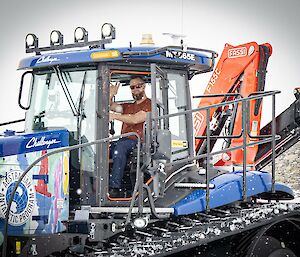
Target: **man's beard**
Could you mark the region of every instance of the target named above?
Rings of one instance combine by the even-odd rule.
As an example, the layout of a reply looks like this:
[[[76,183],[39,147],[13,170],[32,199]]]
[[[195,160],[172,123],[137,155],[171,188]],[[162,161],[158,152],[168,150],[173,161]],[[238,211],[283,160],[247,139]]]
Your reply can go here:
[[[144,97],[144,93],[139,93],[141,94],[133,95],[132,93],[133,99],[137,101],[142,99]]]

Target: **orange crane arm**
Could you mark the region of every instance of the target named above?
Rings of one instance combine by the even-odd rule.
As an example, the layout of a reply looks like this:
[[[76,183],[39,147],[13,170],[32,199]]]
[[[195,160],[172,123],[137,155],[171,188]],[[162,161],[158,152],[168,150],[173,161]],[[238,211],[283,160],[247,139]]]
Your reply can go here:
[[[204,96],[212,94],[238,93],[245,97],[249,96],[251,93],[264,90],[266,69],[269,56],[273,53],[271,45],[267,43],[260,45],[254,42],[250,42],[242,45],[234,46],[226,44],[215,69],[204,92]],[[250,130],[251,135],[258,135],[260,130],[261,112],[262,106],[260,100],[254,100],[250,102],[250,114],[249,118]],[[202,136],[206,135],[206,111],[198,111],[194,117],[194,124],[195,136]],[[226,100],[232,100],[234,97],[215,96],[217,97],[202,97],[198,105],[199,108],[219,103]],[[237,107],[235,118],[230,122],[234,122],[232,135],[240,135],[242,127],[241,103]],[[231,152],[231,164],[242,164],[243,158],[242,149]],[[253,164],[257,150],[257,146],[247,150],[247,164]],[[210,121],[226,108],[215,108],[210,110]],[[235,146],[242,145],[243,137],[231,139],[230,146]],[[203,143],[203,139],[195,139],[195,146],[197,153]],[[247,142],[251,141],[248,135],[247,136]]]

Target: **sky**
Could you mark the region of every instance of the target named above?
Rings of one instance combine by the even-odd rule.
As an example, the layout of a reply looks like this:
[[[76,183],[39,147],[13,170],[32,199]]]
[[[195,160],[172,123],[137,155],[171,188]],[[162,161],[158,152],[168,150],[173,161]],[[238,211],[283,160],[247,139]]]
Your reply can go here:
[[[1,82],[0,87],[0,123],[25,117],[24,111],[19,108],[17,104],[20,80],[23,71],[16,71],[19,60],[29,55],[25,53],[25,36],[29,33],[34,33],[38,36],[40,46],[48,46],[50,32],[56,28],[64,34],[64,43],[72,43],[74,29],[78,26],[83,26],[89,31],[89,40],[96,40],[100,38],[100,30],[103,23],[110,22],[116,27],[116,39],[112,46],[127,46],[131,40],[133,45],[138,45],[143,33],[152,33],[156,45],[163,46],[170,44],[170,40],[161,34],[166,32],[184,34],[186,45],[193,47],[211,49],[221,54],[225,43],[237,45],[253,41],[260,43],[269,42],[273,48],[273,54],[270,58],[268,68],[266,90],[279,90],[283,93],[278,97],[276,111],[278,115],[294,101],[293,89],[300,86],[300,49],[299,45],[300,39],[300,14],[300,0],[254,0],[250,1],[238,0],[217,0],[213,1],[203,0],[111,0],[107,1],[101,0],[63,0],[59,1],[31,0],[22,1],[12,0],[0,0],[0,26],[1,30],[0,51]],[[201,75],[191,81],[191,86],[193,94],[201,94],[210,77]],[[264,104],[263,121],[266,123],[270,117],[270,108],[267,100]]]

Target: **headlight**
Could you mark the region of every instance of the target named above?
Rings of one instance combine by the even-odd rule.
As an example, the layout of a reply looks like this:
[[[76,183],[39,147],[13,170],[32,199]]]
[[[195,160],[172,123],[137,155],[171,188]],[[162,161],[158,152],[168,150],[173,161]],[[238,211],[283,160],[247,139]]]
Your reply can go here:
[[[137,229],[141,229],[147,227],[148,223],[148,218],[146,217],[138,217],[140,218],[136,218],[133,223],[134,227],[139,228]]]

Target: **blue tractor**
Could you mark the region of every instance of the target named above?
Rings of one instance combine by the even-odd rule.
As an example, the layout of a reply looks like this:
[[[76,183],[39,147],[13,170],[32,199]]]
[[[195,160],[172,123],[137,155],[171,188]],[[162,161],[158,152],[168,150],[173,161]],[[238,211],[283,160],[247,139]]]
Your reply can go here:
[[[36,34],[28,34],[26,38],[26,52],[35,54],[20,61],[18,69],[24,71],[21,80],[19,99],[19,106],[26,111],[24,131],[5,130],[0,138],[0,220],[2,256],[145,256],[190,255],[196,249],[200,256],[300,256],[300,204],[286,201],[295,198],[292,189],[275,181],[275,169],[270,173],[260,170],[277,156],[299,139],[299,94],[300,90],[296,89],[296,100],[280,117],[275,118],[275,101],[272,101],[272,121],[260,130],[261,100],[268,96],[274,100],[279,91],[264,92],[264,81],[270,46],[260,46],[253,42],[236,47],[227,45],[204,94],[200,96],[191,96],[189,81],[196,75],[213,71],[218,53],[210,50],[186,47],[183,43],[178,46],[157,47],[152,44],[115,48],[107,46],[115,37],[115,28],[106,22],[102,27],[100,41],[88,41],[88,32],[82,27],[75,28],[73,44],[64,44],[62,34],[56,30],[51,32],[50,46],[40,48]],[[118,103],[132,101],[129,94],[129,80],[134,75],[142,76],[146,84],[146,93],[151,100],[152,111],[148,113],[143,132],[144,141],[134,132],[120,134],[120,124],[109,120],[109,90],[111,84],[120,83],[120,94],[113,100]],[[123,183],[126,194],[122,197],[110,196],[109,179],[111,164],[109,149],[112,142],[128,136],[136,137],[138,141],[137,147],[129,154]],[[198,108],[192,108],[193,100],[201,98]],[[11,121],[0,125],[9,125],[20,121]],[[28,97],[24,99],[26,89]]]

